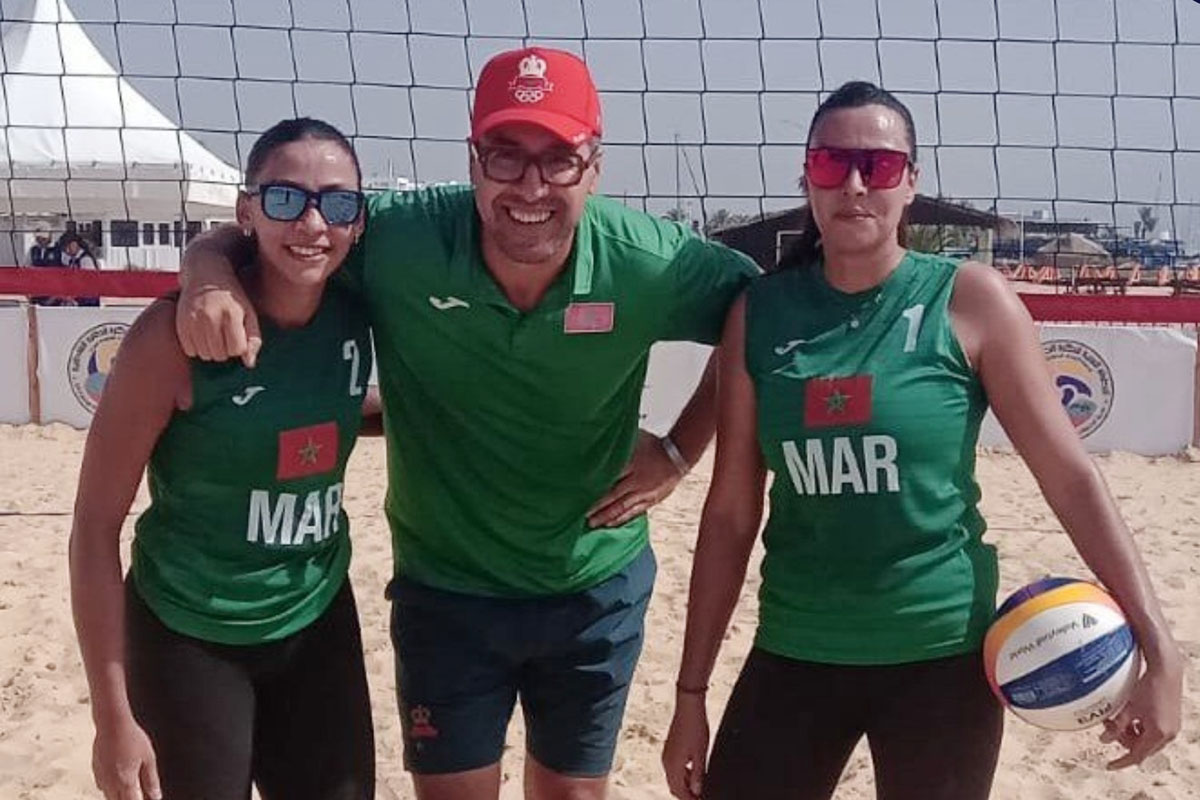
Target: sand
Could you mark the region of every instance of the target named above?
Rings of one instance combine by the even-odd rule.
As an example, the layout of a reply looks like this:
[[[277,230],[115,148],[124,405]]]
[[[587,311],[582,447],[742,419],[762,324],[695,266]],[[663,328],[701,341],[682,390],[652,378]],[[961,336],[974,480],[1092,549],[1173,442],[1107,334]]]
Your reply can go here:
[[[40,428],[0,426],[0,720],[0,799],[70,800],[98,797],[90,773],[91,724],[86,687],[70,617],[66,551],[83,433],[58,425]],[[1200,454],[1154,459],[1118,454],[1097,459],[1146,558],[1173,629],[1191,660],[1184,702],[1184,730],[1174,744],[1139,768],[1112,774],[1103,768],[1118,748],[1099,744],[1096,731],[1057,735],[1035,729],[1010,716],[993,798],[1031,800],[1171,800],[1200,797],[1200,491]],[[612,780],[611,798],[633,800],[669,797],[659,764],[659,753],[672,710],[674,678],[681,644],[690,559],[709,471],[707,460],[651,515],[660,574],[649,614],[647,642],[631,695]],[[379,799],[413,798],[411,784],[400,763],[401,742],[393,695],[392,661],[383,588],[390,573],[389,541],[380,509],[385,486],[383,442],[365,439],[355,452],[347,482],[346,506],[355,524],[355,555],[352,571],[361,613],[377,734]],[[1045,574],[1086,575],[1086,571],[1019,458],[1010,454],[984,453],[979,468],[990,540],[1000,548],[1003,591]],[[754,634],[756,576],[755,567],[720,656],[710,697],[710,716],[714,727]],[[861,745],[850,763],[836,797],[842,800],[874,797],[869,756]],[[503,798],[520,798],[522,730],[519,721],[512,725],[504,765]],[[146,504],[144,489],[135,503],[135,512]]]

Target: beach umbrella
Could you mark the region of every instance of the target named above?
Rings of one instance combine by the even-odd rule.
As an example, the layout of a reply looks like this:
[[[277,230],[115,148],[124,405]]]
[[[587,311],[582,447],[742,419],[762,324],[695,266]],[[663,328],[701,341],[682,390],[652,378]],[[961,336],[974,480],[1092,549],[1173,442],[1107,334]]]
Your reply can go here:
[[[1112,256],[1102,245],[1078,233],[1066,233],[1055,238],[1038,248],[1036,255],[1036,263],[1063,267],[1070,267],[1111,263]]]

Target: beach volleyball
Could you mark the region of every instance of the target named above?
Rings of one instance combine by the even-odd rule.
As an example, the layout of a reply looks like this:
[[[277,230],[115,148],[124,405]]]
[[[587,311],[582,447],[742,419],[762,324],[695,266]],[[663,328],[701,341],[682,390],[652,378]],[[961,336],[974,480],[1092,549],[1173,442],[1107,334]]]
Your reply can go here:
[[[1001,702],[1021,719],[1044,729],[1068,731],[1092,727],[1119,712],[1139,675],[1140,654],[1132,632],[1118,604],[1104,589],[1094,583],[1070,578],[1048,577],[1020,588],[1005,600],[986,636],[984,646],[985,669],[989,683]]]

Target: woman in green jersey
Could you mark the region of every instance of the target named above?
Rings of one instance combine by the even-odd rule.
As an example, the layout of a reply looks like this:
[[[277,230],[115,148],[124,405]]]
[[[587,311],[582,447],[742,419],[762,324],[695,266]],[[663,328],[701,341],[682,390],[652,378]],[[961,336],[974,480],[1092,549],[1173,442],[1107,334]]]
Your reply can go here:
[[[123,341],[86,443],[70,546],[72,604],[90,689],[96,732],[93,751],[94,778],[108,800],[167,797],[171,800],[246,800],[254,783],[264,800],[367,800],[374,797],[374,747],[357,612],[347,576],[350,548],[342,488],[345,465],[360,429],[372,352],[364,318],[340,282],[330,280],[362,230],[361,174],[351,145],[336,129],[315,119],[282,121],[261,136],[249,156],[236,216],[255,254],[242,278],[260,316],[269,321],[253,371],[238,362],[211,364],[187,359],[177,342],[173,299],[158,300],[139,317]],[[129,576],[122,578],[119,534],[145,468],[151,504],[137,520]]]
[[[905,213],[917,190],[916,137],[910,112],[888,92],[858,81],[841,87],[818,108],[810,127],[804,176],[813,222],[779,271],[757,281],[731,309],[721,354],[719,432],[715,472],[700,526],[675,714],[662,759],[675,797],[814,800],[831,796],[853,747],[865,734],[871,747],[878,797],[894,800],[983,800],[990,790],[1002,733],[1002,712],[985,681],[980,649],[998,591],[995,549],[983,543],[973,459],[980,423],[990,403],[1086,562],[1122,604],[1143,651],[1147,667],[1128,704],[1103,735],[1129,748],[1111,767],[1136,764],[1166,744],[1179,730],[1183,666],[1131,537],[1052,388],[1031,318],[999,273],[987,266],[913,253],[904,247]],[[740,589],[761,518],[766,471],[773,472],[756,640],[724,714],[710,758],[705,703],[706,685]]]

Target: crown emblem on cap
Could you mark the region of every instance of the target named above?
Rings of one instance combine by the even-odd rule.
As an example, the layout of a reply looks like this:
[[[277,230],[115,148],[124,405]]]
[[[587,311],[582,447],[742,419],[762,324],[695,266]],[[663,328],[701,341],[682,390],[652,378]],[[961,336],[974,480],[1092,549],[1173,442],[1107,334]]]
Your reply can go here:
[[[532,53],[520,61],[518,67],[518,74],[508,86],[509,90],[517,101],[523,103],[536,103],[544,99],[546,95],[553,91],[554,84],[546,79],[547,63],[544,59]]]
[[[524,78],[536,78],[540,79],[544,78],[547,67],[546,61],[535,54],[530,54],[520,61],[519,66],[519,77]]]

